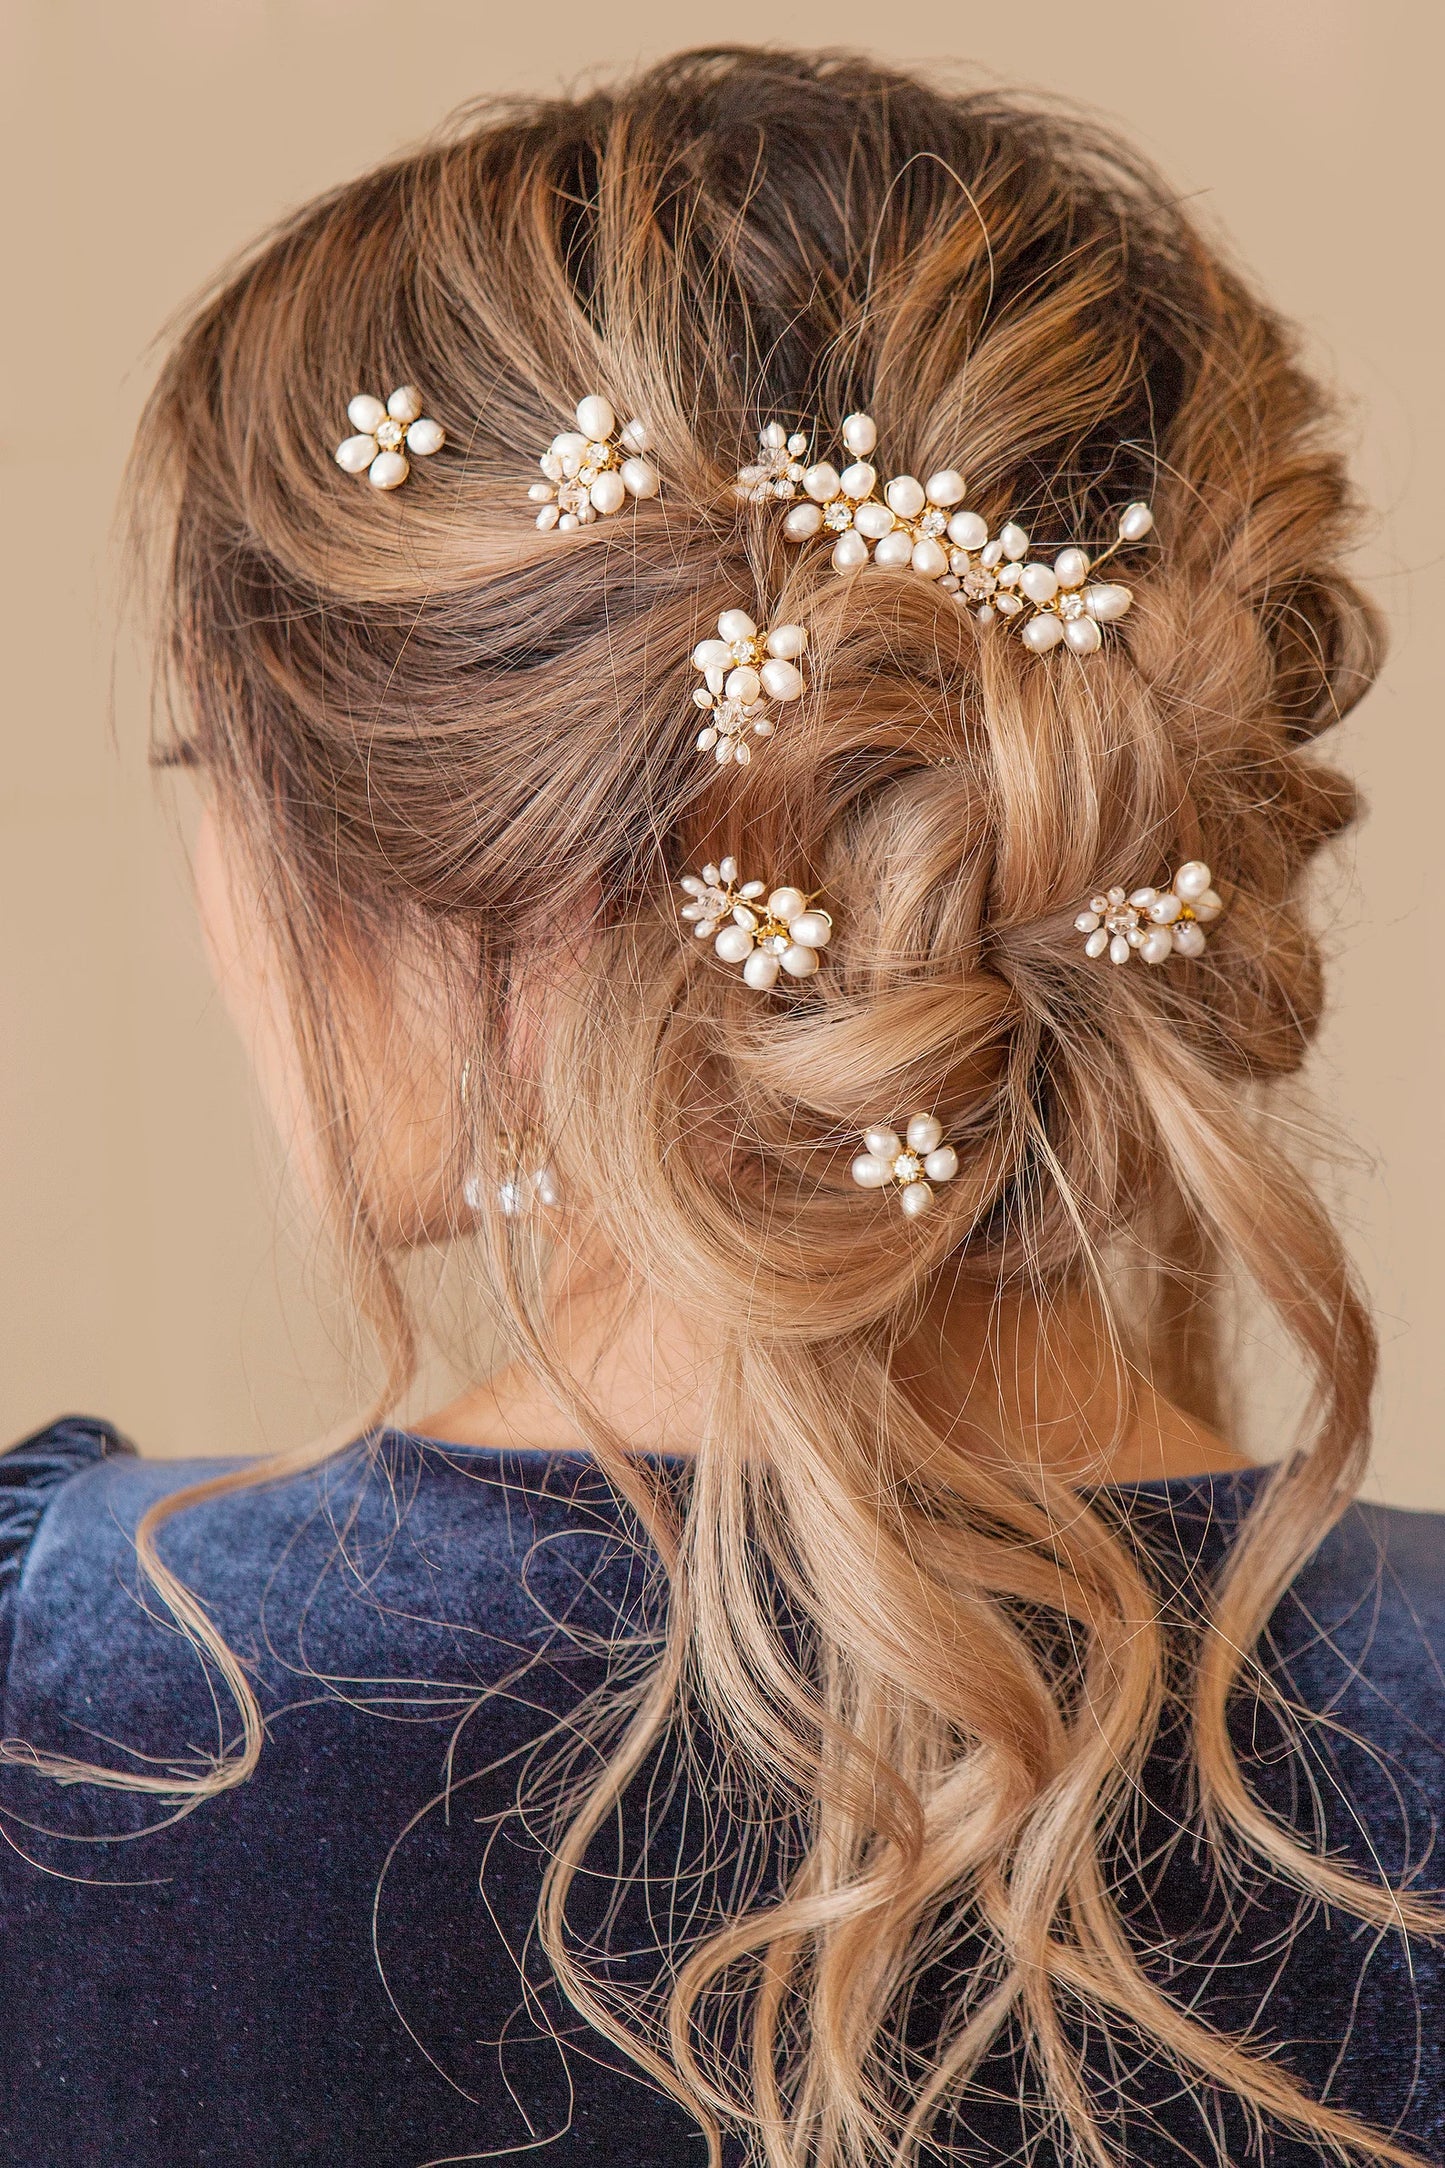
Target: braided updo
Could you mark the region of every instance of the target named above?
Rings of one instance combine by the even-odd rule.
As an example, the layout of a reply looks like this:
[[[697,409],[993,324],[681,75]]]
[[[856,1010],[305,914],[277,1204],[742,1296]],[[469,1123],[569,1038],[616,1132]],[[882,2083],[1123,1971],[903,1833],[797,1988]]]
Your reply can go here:
[[[1298,1068],[1321,1008],[1320,963],[1301,897],[1311,858],[1352,819],[1354,795],[1313,742],[1369,687],[1376,627],[1339,563],[1351,506],[1320,403],[1283,326],[1220,259],[1159,180],[1108,136],[995,95],[954,97],[851,57],[713,50],[679,56],[618,91],[463,115],[442,139],[303,210],[202,304],[162,377],[139,457],[173,492],[168,631],[193,751],[263,881],[353,1251],[406,1364],[405,1323],[351,1110],[343,950],[385,983],[397,942],[430,952],[448,989],[453,1079],[470,1081],[448,1194],[524,1119],[634,1285],[695,1306],[724,1344],[718,1388],[684,1506],[599,1429],[596,1450],[653,1534],[670,1575],[669,1637],[559,1833],[542,1928],[567,1993],[717,2133],[736,2127],[771,2168],[913,2163],[967,2108],[972,2073],[1012,2027],[1043,2126],[1093,2162],[1117,2158],[1115,2112],[1081,2050],[1090,2027],[1149,2042],[1190,2084],[1372,2161],[1413,2160],[1203,2021],[1142,1962],[1104,1865],[1166,1706],[1188,1707],[1200,1814],[1220,1851],[1364,1918],[1398,1925],[1407,1902],[1302,1847],[1246,1790],[1225,1722],[1231,1692],[1276,1598],[1359,1480],[1373,1370],[1372,1335],[1329,1220],[1256,1111],[1260,1088]],[[1129,1362],[1205,1420],[1224,1397],[1217,1298],[1243,1281],[1278,1312],[1313,1386],[1314,1430],[1267,1481],[1184,1662],[1117,1498],[995,1455],[911,1397],[895,1358],[935,1293],[960,1279],[1055,1305],[1082,1291],[1104,1306]],[[767,419],[824,431],[866,408],[897,470],[960,468],[986,521],[1021,517],[1043,547],[1103,533],[1126,501],[1151,500],[1159,537],[1100,653],[1034,655],[912,573],[870,565],[845,579],[733,486]],[[569,1931],[570,1884],[649,1750],[694,1707],[760,1822],[790,1832],[776,1884],[738,1874],[715,1915],[691,1919],[650,1997],[629,1992]],[[678,924],[678,875],[722,856],[823,898],[835,928],[823,970],[759,995]],[[692,649],[732,606],[808,627],[808,688],[745,768],[698,754]],[[536,458],[591,387],[645,422],[661,489],[573,531],[533,524]],[[1159,881],[1183,860],[1206,859],[1230,903],[1201,957],[1125,971],[1087,957],[1073,920],[1093,891]],[[339,473],[329,454],[354,391],[413,380],[447,437],[393,492]],[[860,1128],[935,1111],[960,1165],[917,1223],[849,1181]],[[521,1226],[484,1208],[479,1237],[520,1339],[541,1368],[557,1363]],[[503,1055],[518,996],[549,969],[567,928],[566,989],[525,1077]],[[958,1964],[937,2038],[909,2033],[911,1988],[952,1953]]]

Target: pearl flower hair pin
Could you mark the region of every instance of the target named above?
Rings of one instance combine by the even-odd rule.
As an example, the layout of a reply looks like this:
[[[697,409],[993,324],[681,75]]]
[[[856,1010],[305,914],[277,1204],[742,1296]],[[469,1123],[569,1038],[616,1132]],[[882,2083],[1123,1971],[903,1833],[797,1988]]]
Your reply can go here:
[[[397,488],[411,472],[408,456],[427,457],[439,450],[446,439],[441,424],[423,415],[421,394],[415,386],[403,385],[392,392],[385,403],[368,393],[357,394],[348,404],[348,417],[357,433],[343,441],[334,454],[337,464],[353,476],[366,472],[372,485],[381,490]]]
[[[934,1201],[934,1186],[952,1179],[958,1172],[958,1154],[953,1146],[943,1141],[943,1126],[936,1116],[918,1113],[907,1122],[905,1139],[887,1126],[871,1126],[863,1134],[864,1152],[853,1159],[850,1172],[855,1183],[866,1188],[898,1187],[901,1209],[912,1218],[928,1210]]]
[[[1107,954],[1115,965],[1127,964],[1136,952],[1146,963],[1158,965],[1174,954],[1198,958],[1206,948],[1205,926],[1222,915],[1224,901],[1213,887],[1211,869],[1201,861],[1190,861],[1180,867],[1166,890],[1147,885],[1127,894],[1121,886],[1090,898],[1089,906],[1075,920],[1076,929],[1086,935],[1085,953],[1093,959]]]
[[[780,625],[762,637],[754,620],[739,608],[725,610],[718,619],[717,637],[704,640],[693,650],[692,663],[704,674],[704,685],[695,690],[692,699],[707,719],[696,741],[699,752],[713,751],[718,762],[747,765],[752,757],[747,735],[766,740],[777,728],[768,703],[787,703],[801,696],[805,682],[797,663],[808,643],[805,629],[795,624]]]
[[[765,894],[766,884],[758,879],[739,883],[737,861],[731,857],[704,866],[701,875],[684,875],[679,884],[691,899],[680,911],[698,939],[712,939],[715,952],[725,963],[741,964],[744,981],[757,992],[773,989],[783,971],[795,978],[808,978],[820,968],[821,952],[832,938],[833,922],[828,913],[811,908],[811,900],[795,887],[781,886]]]
[[[1128,587],[1091,578],[1120,548],[1143,541],[1154,525],[1149,505],[1136,501],[1120,514],[1116,539],[1094,559],[1076,545],[1061,549],[1052,563],[1029,559],[1029,536],[1016,522],[1007,522],[994,539],[981,515],[964,507],[966,484],[958,469],[940,470],[924,481],[906,473],[888,480],[879,495],[875,422],[864,413],[848,415],[840,433],[853,460],[840,471],[827,460],[802,466],[806,437],[782,435],[782,424],[769,424],[762,433],[763,462],[738,471],[737,491],[747,502],[792,499],[783,521],[784,535],[799,544],[821,534],[834,536],[830,562],[842,574],[869,563],[907,569],[935,582],[984,625],[1000,618],[1015,624],[1028,647],[1040,655],[1063,642],[1081,656],[1102,646],[1101,626],[1124,616],[1133,598]]]
[[[529,487],[528,498],[540,507],[535,520],[538,529],[570,531],[621,510],[629,497],[643,499],[657,496],[661,482],[656,469],[644,455],[648,442],[646,426],[634,417],[619,432],[614,408],[604,396],[593,393],[582,399],[575,410],[576,429],[557,434],[539,461],[544,480]]]

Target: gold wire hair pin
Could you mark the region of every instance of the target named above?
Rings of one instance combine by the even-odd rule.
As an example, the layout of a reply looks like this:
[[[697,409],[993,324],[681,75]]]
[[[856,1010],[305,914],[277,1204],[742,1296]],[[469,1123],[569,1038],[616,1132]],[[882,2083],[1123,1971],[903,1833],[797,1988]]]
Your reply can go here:
[[[812,908],[812,900],[794,886],[780,886],[768,892],[762,880],[739,881],[736,859],[728,857],[704,866],[700,875],[684,875],[679,884],[691,900],[681,908],[681,918],[691,922],[697,939],[712,939],[715,952],[725,963],[741,965],[744,981],[757,991],[771,991],[783,972],[798,980],[812,975],[820,968],[821,952],[833,937],[833,920],[827,912]]]
[[[1225,908],[1209,867],[1201,861],[1189,861],[1178,869],[1169,888],[1145,886],[1128,893],[1120,886],[1094,896],[1075,920],[1076,930],[1086,935],[1085,953],[1093,959],[1107,954],[1115,965],[1127,964],[1136,953],[1147,963],[1157,965],[1177,954],[1192,958],[1202,955],[1206,946],[1205,926],[1217,919]]]
[[[707,719],[695,742],[700,752],[712,751],[718,763],[747,765],[752,757],[748,736],[766,740],[777,728],[772,708],[799,698],[806,686],[798,663],[808,645],[806,631],[797,624],[781,624],[763,636],[754,620],[740,608],[723,611],[718,620],[717,637],[704,640],[693,650],[693,665],[703,673],[704,684],[694,690],[693,701]]]
[[[1040,655],[1063,643],[1079,656],[1095,652],[1102,644],[1101,627],[1125,616],[1134,598],[1128,586],[1097,580],[1097,573],[1121,548],[1144,541],[1154,526],[1152,511],[1144,502],[1131,503],[1120,513],[1116,537],[1094,558],[1074,544],[1059,550],[1051,563],[1029,556],[1029,534],[1012,520],[993,538],[980,514],[965,508],[966,483],[959,469],[942,469],[922,481],[909,474],[894,476],[879,489],[876,425],[868,414],[848,415],[840,432],[851,462],[840,470],[829,462],[801,463],[809,439],[771,422],[760,435],[761,461],[738,470],[736,490],[746,502],[787,502],[782,531],[794,543],[831,535],[833,569],[846,574],[872,564],[910,570],[936,583],[984,625],[1000,619],[1015,626],[1027,646]]]
[[[559,433],[538,460],[544,479],[528,488],[529,499],[540,508],[535,516],[538,529],[570,531],[620,511],[627,501],[657,496],[661,477],[647,457],[648,433],[641,420],[634,418],[619,430],[615,410],[603,394],[584,396],[575,410],[576,429]]]

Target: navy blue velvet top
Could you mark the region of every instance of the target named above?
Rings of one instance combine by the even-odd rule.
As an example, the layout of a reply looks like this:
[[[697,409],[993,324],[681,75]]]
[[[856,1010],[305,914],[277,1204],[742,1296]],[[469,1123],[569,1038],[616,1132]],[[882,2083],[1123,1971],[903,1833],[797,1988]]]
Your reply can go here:
[[[597,1469],[581,1457],[457,1449],[393,1433],[316,1471],[192,1509],[167,1528],[162,1548],[245,1661],[266,1715],[267,1741],[254,1779],[179,1819],[154,1799],[42,1778],[17,1761],[15,1743],[120,1767],[168,1766],[213,1752],[235,1723],[229,1704],[141,1582],[130,1531],[149,1501],[218,1467],[143,1460],[103,1423],[70,1419],[0,1457],[0,1656],[8,1762],[0,1772],[0,2160],[15,2168],[392,2168],[481,2159],[552,2168],[703,2168],[697,2130],[559,2001],[531,1933],[543,1863],[539,1839],[514,1806],[530,1749],[606,1674],[608,1635],[655,1623],[656,1583]],[[1279,1608],[1265,1648],[1273,1675],[1334,1728],[1311,1727],[1302,1762],[1247,1694],[1235,1720],[1252,1785],[1305,1830],[1318,1809],[1338,1853],[1445,1883],[1429,1851],[1445,1788],[1445,1518],[1361,1506],[1333,1533]],[[1437,1951],[1315,1913],[1289,1945],[1292,1900],[1263,1883],[1224,1913],[1197,1847],[1168,1845],[1184,1760],[1166,1733],[1149,1767],[1137,1901],[1162,1977],[1218,2022],[1245,2028],[1311,2084],[1445,2162],[1445,1968]],[[1259,1477],[1251,1472],[1137,1487],[1135,1512],[1166,1577],[1213,1573]],[[1125,2159],[1152,2165],[1212,2158],[1197,2112],[1149,2065],[1146,2051],[1130,2076]],[[1004,2045],[956,2138],[970,2165],[1010,2160],[1022,2137]],[[651,1786],[650,1860],[673,1864],[687,1848],[688,1800]],[[1282,2132],[1265,2154],[1272,2168],[1292,2168],[1319,2155]],[[623,1913],[611,1940],[646,1958],[646,1918]],[[1232,2161],[1258,2158],[1229,2108],[1220,2114]]]

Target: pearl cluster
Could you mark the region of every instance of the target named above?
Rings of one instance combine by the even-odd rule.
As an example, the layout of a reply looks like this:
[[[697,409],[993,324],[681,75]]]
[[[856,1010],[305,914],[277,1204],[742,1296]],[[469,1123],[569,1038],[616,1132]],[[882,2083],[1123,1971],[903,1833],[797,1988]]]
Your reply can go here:
[[[798,543],[822,534],[834,536],[831,564],[843,574],[869,563],[912,570],[936,583],[984,625],[999,619],[1015,622],[1025,643],[1039,655],[1062,643],[1083,656],[1102,645],[1101,626],[1120,619],[1131,606],[1132,594],[1126,586],[1090,578],[1121,547],[1144,540],[1154,525],[1151,509],[1140,501],[1121,513],[1116,538],[1096,560],[1074,545],[1059,551],[1052,564],[1029,557],[1029,536],[1016,522],[1008,522],[994,538],[980,514],[964,508],[966,484],[958,469],[941,469],[924,481],[907,474],[893,477],[878,494],[878,470],[871,460],[877,444],[877,426],[866,413],[848,415],[840,433],[853,461],[840,471],[828,461],[800,464],[807,440],[772,423],[762,433],[763,463],[740,469],[736,486],[745,500],[793,499],[783,521],[784,534]]]
[[[756,880],[739,883],[737,862],[729,856],[717,864],[704,865],[701,876],[685,875],[679,884],[692,900],[680,912],[684,920],[692,921],[697,939],[712,939],[716,954],[726,963],[741,964],[744,981],[758,992],[773,989],[783,971],[795,978],[806,978],[818,971],[822,951],[833,936],[833,922],[828,913],[811,908],[809,898],[795,887],[781,886],[765,894],[766,883]]]
[[[649,441],[644,423],[633,418],[619,432],[615,410],[603,395],[595,394],[582,398],[575,411],[576,429],[558,434],[538,462],[545,480],[529,487],[528,498],[540,507],[536,517],[537,528],[570,531],[621,510],[628,498],[644,499],[656,496],[661,483],[656,469],[644,455]]]
[[[935,1115],[917,1114],[908,1121],[905,1139],[887,1126],[873,1126],[863,1132],[864,1152],[853,1159],[850,1172],[855,1183],[868,1189],[897,1185],[901,1209],[912,1218],[928,1210],[934,1201],[934,1186],[952,1179],[958,1172],[958,1154],[953,1146],[944,1142],[942,1124]]]
[[[804,628],[795,624],[779,625],[763,637],[753,619],[736,607],[719,615],[716,637],[702,641],[693,651],[693,664],[704,674],[704,685],[694,691],[693,700],[708,718],[696,741],[699,752],[713,751],[718,762],[747,765],[752,757],[747,735],[766,740],[777,727],[768,703],[786,703],[801,696],[805,682],[797,663],[808,642]]]
[[[1145,886],[1128,893],[1120,886],[1091,898],[1089,905],[1075,920],[1076,929],[1086,935],[1085,952],[1094,959],[1107,953],[1115,965],[1126,964],[1136,952],[1146,963],[1159,965],[1174,954],[1197,958],[1206,948],[1205,926],[1222,914],[1224,902],[1212,885],[1211,869],[1201,861],[1191,861],[1180,867],[1168,889]]]
[[[390,491],[406,480],[410,471],[408,454],[417,457],[431,456],[445,443],[445,432],[437,422],[423,415],[421,394],[415,386],[407,385],[395,389],[384,403],[370,394],[360,393],[348,403],[348,417],[357,433],[344,440],[335,451],[336,463],[351,475],[366,473],[373,487]]]
[[[789,433],[782,424],[775,421],[764,426],[759,435],[759,460],[738,470],[736,478],[736,493],[745,501],[758,503],[795,498],[807,472],[804,463],[808,447],[808,437],[802,433]]]

